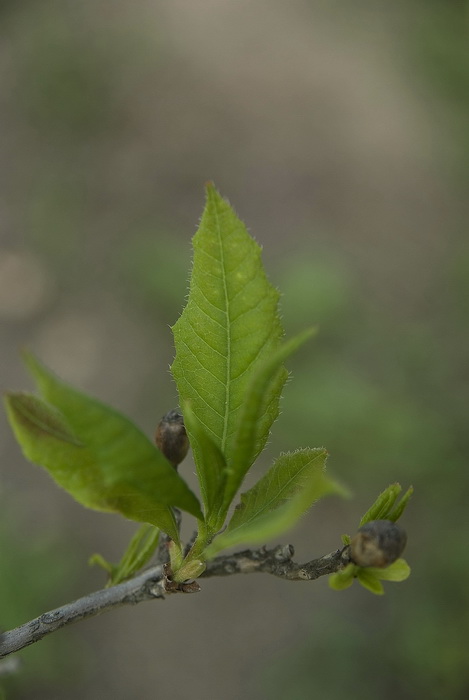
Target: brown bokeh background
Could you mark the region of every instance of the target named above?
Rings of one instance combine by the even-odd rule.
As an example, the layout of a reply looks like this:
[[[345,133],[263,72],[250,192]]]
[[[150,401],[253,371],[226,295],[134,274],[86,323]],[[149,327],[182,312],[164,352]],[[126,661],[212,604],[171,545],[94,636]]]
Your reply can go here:
[[[283,291],[282,311],[288,332],[319,323],[320,337],[288,363],[293,373],[269,447],[255,469],[258,476],[280,450],[326,444],[332,473],[353,489],[354,501],[322,501],[285,540],[294,543],[300,560],[337,548],[342,532],[353,532],[362,513],[381,489],[396,479],[417,489],[405,521],[410,537],[406,555],[414,573],[405,585],[388,584],[385,598],[376,598],[356,586],[340,595],[328,589],[326,580],[299,585],[259,576],[206,580],[200,594],[124,609],[61,632],[23,652],[21,673],[3,681],[8,699],[216,699],[391,698],[465,698],[468,694],[466,513],[467,461],[467,330],[469,253],[466,245],[469,93],[468,18],[466,2],[327,2],[319,0],[220,0],[24,2],[0,5],[0,198],[0,341],[2,389],[30,387],[17,351],[27,345],[62,377],[125,412],[148,433],[178,398],[168,370],[173,354],[170,327],[183,307],[190,262],[190,240],[203,208],[203,181],[213,179],[264,247],[264,261],[271,280]],[[57,489],[42,470],[25,462],[2,417],[0,447],[0,626],[6,629],[104,584],[102,573],[85,564],[95,550],[117,560],[135,526],[116,517],[86,511]],[[181,471],[194,486],[193,467],[188,459]]]

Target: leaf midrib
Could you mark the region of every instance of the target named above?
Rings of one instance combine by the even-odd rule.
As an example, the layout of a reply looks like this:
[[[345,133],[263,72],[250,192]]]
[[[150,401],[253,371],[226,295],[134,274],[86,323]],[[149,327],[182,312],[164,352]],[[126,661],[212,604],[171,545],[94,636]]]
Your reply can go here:
[[[224,455],[226,445],[228,426],[228,420],[230,409],[229,405],[230,401],[230,386],[231,364],[231,339],[230,316],[230,305],[226,279],[225,259],[221,231],[219,216],[216,202],[214,203],[214,209],[216,224],[216,234],[218,239],[220,251],[220,258],[222,273],[222,279],[225,302],[226,330],[226,367],[225,390],[225,405],[221,449]]]

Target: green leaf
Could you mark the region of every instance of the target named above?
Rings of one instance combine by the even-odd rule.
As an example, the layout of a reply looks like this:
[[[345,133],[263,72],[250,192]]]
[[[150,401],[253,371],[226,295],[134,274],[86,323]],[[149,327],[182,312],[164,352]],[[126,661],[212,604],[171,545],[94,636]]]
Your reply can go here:
[[[384,594],[384,589],[380,580],[399,582],[406,580],[410,574],[410,568],[405,560],[399,559],[386,569],[371,567],[363,568],[351,563],[340,571],[330,575],[329,580],[330,587],[335,590],[343,590],[352,585],[354,578],[358,578],[359,582],[368,590],[375,594],[380,595]]]
[[[369,568],[363,568],[359,567],[357,574],[357,578],[361,585],[371,592],[377,595],[384,595],[384,589],[381,583],[375,575],[371,572]]]
[[[152,523],[177,539],[177,529],[170,506],[177,506],[198,517],[202,517],[197,499],[163,455],[133,423],[113,409],[71,388],[55,377],[31,355],[27,353],[25,360],[43,396],[51,406],[36,397],[25,399],[7,397],[10,421],[26,457],[48,469],[54,479],[78,501],[88,507],[103,511],[118,512],[133,520]],[[82,446],[70,442],[70,435]],[[44,429],[44,420],[49,421],[49,427]],[[69,434],[60,434],[60,430],[68,430]],[[57,424],[57,415],[63,423]]]
[[[350,587],[353,583],[356,573],[357,568],[352,562],[343,569],[329,576],[329,585],[332,589],[337,591],[344,590]]]
[[[405,580],[410,576],[411,570],[405,559],[398,559],[388,567],[384,568],[368,567],[367,570],[373,574],[378,579],[397,582],[401,582]]]
[[[257,420],[266,396],[269,392],[269,385],[281,368],[284,361],[315,333],[315,328],[304,331],[282,345],[267,358],[254,375],[249,385],[242,405],[238,423],[231,467],[228,471],[227,484],[225,490],[224,502],[220,514],[220,527],[223,521],[230,504],[257,454]]]
[[[359,525],[361,527],[368,522],[381,519],[387,519],[388,515],[391,511],[402,489],[399,483],[395,483],[386,488],[379,496],[362,518]]]
[[[413,487],[411,486],[399,501],[387,515],[387,519],[395,523],[401,517],[413,493]]]
[[[23,393],[10,393],[5,396],[5,403],[9,420],[16,438],[26,458],[46,468],[57,484],[70,493],[78,502],[87,507],[104,512],[119,512],[131,519],[149,521],[157,524],[172,537],[178,539],[178,532],[174,517],[169,507],[160,503],[151,503],[130,486],[122,496],[119,491],[125,487],[125,483],[112,485],[106,479],[100,464],[100,459],[95,450],[86,446],[71,429],[64,418],[56,408],[51,406],[38,397]]]
[[[8,418],[16,438],[20,445],[26,458],[49,469],[57,482],[67,490],[80,492],[93,486],[94,476],[92,468],[93,462],[93,454],[74,433],[58,410],[38,397],[27,393],[7,393],[4,398]],[[106,507],[96,495],[94,508]]]
[[[116,568],[117,567],[107,560],[99,553],[95,553],[90,556],[88,562],[89,566],[99,566],[109,574],[111,579]]]
[[[261,261],[261,249],[251,237],[228,203],[221,197],[212,185],[208,185],[206,205],[198,231],[193,239],[194,259],[188,302],[181,316],[173,328],[176,350],[176,356],[172,366],[172,372],[177,384],[181,405],[190,402],[194,416],[226,460],[228,468],[232,467],[240,416],[246,392],[255,373],[278,347],[283,333],[278,312],[279,293],[267,280]],[[270,382],[259,408],[256,423],[255,447],[251,455],[251,463],[264,446],[272,423],[278,415],[280,394],[287,375],[286,369],[279,368]],[[195,444],[193,452],[199,475],[205,468],[200,445]]]
[[[149,524],[144,524],[137,531],[132,538],[123,556],[117,565],[112,564],[99,554],[94,554],[89,560],[89,565],[100,565],[109,575],[107,587],[115,585],[131,577],[138,571],[146,565],[154,553],[158,544],[159,538],[159,529]]]
[[[305,449],[281,455],[262,479],[252,489],[241,495],[241,502],[237,507],[225,531],[217,537],[207,549],[204,556],[211,558],[221,550],[235,545],[259,543],[277,536],[292,527],[316,500],[327,494],[341,492],[340,486],[325,476],[324,467],[327,453],[324,448],[319,449]]]
[[[206,513],[209,514],[215,511],[223,496],[223,489],[227,474],[225,458],[216,444],[206,432],[204,428],[193,413],[190,403],[186,402],[183,407],[184,422],[193,451],[197,451],[199,459],[196,465],[201,491]]]

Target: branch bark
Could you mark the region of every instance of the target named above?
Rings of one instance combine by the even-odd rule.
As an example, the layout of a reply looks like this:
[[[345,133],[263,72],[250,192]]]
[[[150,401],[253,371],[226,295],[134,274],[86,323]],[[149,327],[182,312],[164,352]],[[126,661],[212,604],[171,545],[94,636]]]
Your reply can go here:
[[[115,586],[97,591],[42,615],[14,629],[0,634],[0,659],[38,641],[47,635],[75,622],[98,615],[114,608],[164,597],[171,592],[194,592],[200,589],[197,584],[175,584],[166,576],[164,566],[158,564],[129,580]],[[350,561],[350,547],[344,547],[324,556],[303,564],[298,564],[293,561],[294,550],[291,545],[280,545],[270,550],[265,547],[255,550],[247,550],[233,554],[220,556],[208,562],[202,577],[225,576],[240,573],[267,573],[288,580],[313,580],[341,569]]]

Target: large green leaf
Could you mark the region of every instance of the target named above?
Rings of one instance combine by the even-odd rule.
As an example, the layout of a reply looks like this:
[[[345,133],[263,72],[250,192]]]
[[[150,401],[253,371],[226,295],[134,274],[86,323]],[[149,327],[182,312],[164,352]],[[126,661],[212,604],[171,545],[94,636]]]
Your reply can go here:
[[[23,393],[10,393],[5,396],[7,414],[14,433],[27,459],[46,468],[57,484],[66,490],[81,504],[92,509],[107,512],[118,512],[134,520],[148,522],[158,525],[174,539],[178,540],[178,532],[172,511],[168,506],[147,498],[132,484],[119,483],[111,484],[106,478],[99,455],[95,450],[85,445],[73,432],[63,416],[54,408],[38,397]]]
[[[205,555],[209,559],[222,550],[235,545],[260,543],[279,535],[296,524],[298,520],[315,501],[326,494],[341,491],[340,487],[324,475],[324,469],[327,452],[323,447],[316,449],[304,449],[281,455],[254,487],[241,496],[241,502],[237,507],[225,531],[216,538],[206,551]]]
[[[210,184],[207,188],[207,201],[199,229],[193,239],[194,259],[187,305],[173,329],[177,353],[172,368],[182,405],[189,401],[195,418],[226,459],[228,470],[232,467],[234,449],[241,408],[250,382],[256,371],[277,348],[283,333],[278,313],[278,292],[267,280],[261,261],[261,250],[228,204]],[[272,423],[277,416],[280,393],[287,376],[286,370],[281,366],[270,381],[260,406],[256,422],[255,448],[251,452],[251,463],[264,446]],[[204,469],[201,446],[196,443],[194,447],[194,457],[200,473]]]
[[[47,468],[57,482],[65,488],[80,502],[92,508],[119,512],[134,520],[153,523],[168,533],[168,523],[175,523],[169,506],[177,506],[201,518],[201,512],[197,499],[182,479],[158,449],[132,422],[113,409],[69,387],[54,376],[29,353],[25,358],[28,367],[36,381],[39,389],[48,404],[35,397],[21,400],[17,394],[7,400],[12,426],[27,457]],[[78,444],[70,444],[70,434]]]

